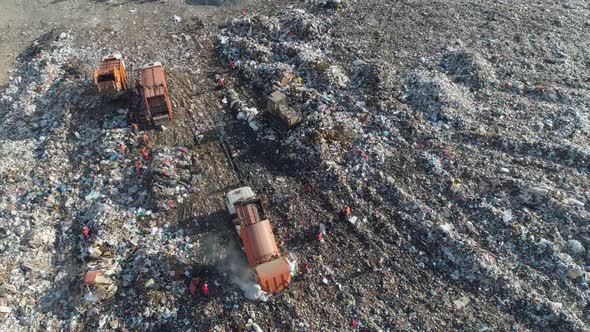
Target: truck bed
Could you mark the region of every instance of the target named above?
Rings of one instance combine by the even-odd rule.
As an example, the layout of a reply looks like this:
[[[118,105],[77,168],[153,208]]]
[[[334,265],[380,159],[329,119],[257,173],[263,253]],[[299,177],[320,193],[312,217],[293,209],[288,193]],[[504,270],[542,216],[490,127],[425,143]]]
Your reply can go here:
[[[172,111],[166,83],[165,72],[160,63],[157,62],[144,66],[141,71],[141,83],[146,109],[148,113],[150,121],[157,126],[163,125],[167,120],[171,119]]]
[[[126,76],[124,63],[121,59],[111,58],[109,59],[105,59],[99,64],[99,68],[94,72],[94,76],[96,87],[99,92],[118,92],[126,89]]]
[[[162,96],[166,95],[167,91],[164,70],[161,66],[154,66],[152,67],[143,68],[141,74],[141,84],[143,88],[145,98],[147,99],[158,96]]]

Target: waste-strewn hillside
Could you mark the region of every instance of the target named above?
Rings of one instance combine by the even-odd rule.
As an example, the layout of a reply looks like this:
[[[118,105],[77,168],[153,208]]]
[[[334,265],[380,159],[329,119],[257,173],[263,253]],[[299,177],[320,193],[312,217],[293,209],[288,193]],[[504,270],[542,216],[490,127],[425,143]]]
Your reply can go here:
[[[588,308],[590,169],[590,7],[586,2],[356,1],[339,0],[207,3],[187,1],[63,1],[43,1],[35,11],[46,23],[12,20],[5,26],[0,53],[13,56],[0,62],[9,77],[0,93],[0,331],[165,330],[204,331],[455,331],[587,330],[590,323]],[[290,285],[278,294],[263,294],[257,286],[224,202],[225,192],[246,185],[268,198],[268,212],[277,243],[294,268]],[[166,71],[174,115],[163,128],[133,125],[137,108],[129,94],[117,97],[97,94],[91,75],[102,56],[116,51],[122,54],[132,81],[143,64],[160,60]],[[267,98],[274,91],[281,91],[302,122],[288,129],[266,110]],[[24,5],[5,13],[28,13]],[[207,291],[194,285],[196,278],[209,286]]]

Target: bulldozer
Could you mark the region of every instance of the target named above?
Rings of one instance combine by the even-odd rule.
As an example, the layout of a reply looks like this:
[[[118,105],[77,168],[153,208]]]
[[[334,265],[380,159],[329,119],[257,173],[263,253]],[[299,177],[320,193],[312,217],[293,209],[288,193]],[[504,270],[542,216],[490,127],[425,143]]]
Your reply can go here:
[[[115,53],[103,57],[100,63],[99,68],[94,71],[94,82],[98,92],[108,94],[114,94],[125,91],[127,88],[127,80],[124,61],[123,61],[120,53]]]
[[[287,99],[285,95],[279,91],[275,91],[268,97],[267,104],[267,111],[271,116],[280,121],[281,124],[288,129],[292,128],[298,125],[301,121],[301,117],[299,113],[292,108],[288,106]]]
[[[225,201],[228,211],[232,216],[234,225],[239,236],[243,244],[249,266],[252,268],[256,275],[257,281],[263,291],[270,293],[276,293],[286,288],[290,281],[291,276],[290,271],[290,263],[287,257],[281,254],[277,246],[268,216],[265,207],[267,202],[260,196],[256,196],[250,187],[242,187],[226,193]]]
[[[142,67],[140,71],[140,81],[139,85],[145,108],[147,120],[155,126],[160,126],[172,119],[172,114],[173,114],[166,81],[165,71],[160,62],[153,62]]]

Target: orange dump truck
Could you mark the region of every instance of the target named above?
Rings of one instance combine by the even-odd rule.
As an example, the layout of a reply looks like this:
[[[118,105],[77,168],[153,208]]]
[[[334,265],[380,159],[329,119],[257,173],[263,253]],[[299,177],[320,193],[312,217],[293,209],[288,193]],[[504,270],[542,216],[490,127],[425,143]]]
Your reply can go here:
[[[165,72],[160,62],[153,62],[142,67],[140,74],[141,78],[140,82],[144,101],[148,119],[154,126],[159,126],[172,119],[172,109],[167,87],[166,82]]]
[[[126,90],[127,86],[126,81],[126,76],[125,65],[123,60],[121,54],[116,53],[103,57],[98,69],[94,70],[94,82],[98,92],[105,93],[117,93]]]
[[[257,277],[257,282],[265,292],[274,293],[282,290],[289,284],[291,275],[289,260],[280,253],[273,234],[269,219],[266,213],[263,200],[255,195],[250,187],[243,187],[230,191],[226,196],[225,201],[229,212],[234,218],[234,223],[244,246],[248,262],[250,266],[254,271]]]

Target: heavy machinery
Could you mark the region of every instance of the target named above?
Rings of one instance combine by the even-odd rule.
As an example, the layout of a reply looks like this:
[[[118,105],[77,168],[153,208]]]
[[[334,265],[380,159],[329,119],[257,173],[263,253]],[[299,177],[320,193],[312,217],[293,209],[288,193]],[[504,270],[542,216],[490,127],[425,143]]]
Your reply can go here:
[[[160,126],[167,121],[172,119],[172,109],[167,87],[166,82],[165,72],[160,62],[156,62],[145,65],[141,68],[140,75],[140,82],[141,92],[145,106],[147,119],[155,126]]]
[[[301,122],[301,117],[297,111],[288,106],[287,99],[285,95],[279,91],[275,91],[268,97],[267,104],[267,112],[278,120],[289,129],[297,125]]]
[[[98,69],[94,70],[94,82],[98,92],[110,94],[111,93],[115,94],[126,90],[127,89],[125,65],[120,53],[115,53],[103,57]]]
[[[235,227],[243,243],[248,263],[255,273],[259,284],[262,290],[269,293],[275,293],[284,289],[290,283],[290,266],[288,258],[282,255],[277,247],[268,216],[265,209],[266,204],[263,198],[255,195],[250,187],[243,187],[230,191],[225,198],[225,202],[229,212],[232,215]]]

